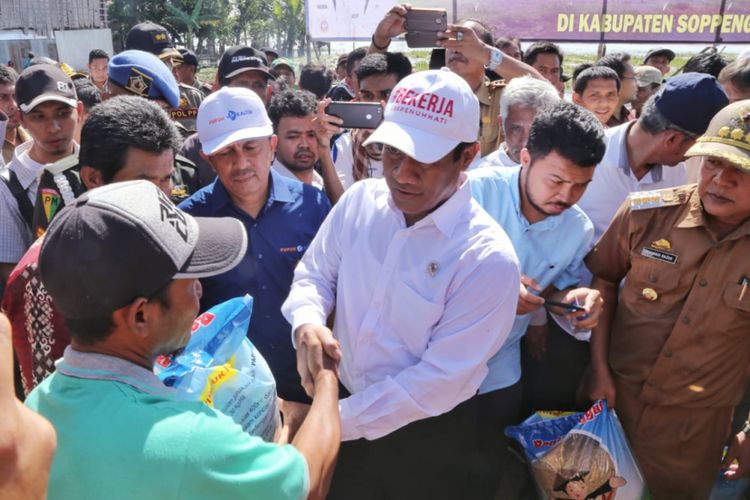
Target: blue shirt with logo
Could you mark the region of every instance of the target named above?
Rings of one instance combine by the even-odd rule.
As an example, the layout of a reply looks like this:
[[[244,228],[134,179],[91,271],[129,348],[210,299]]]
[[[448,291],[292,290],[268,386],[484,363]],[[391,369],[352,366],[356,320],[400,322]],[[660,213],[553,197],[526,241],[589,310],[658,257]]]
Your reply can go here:
[[[521,197],[519,188],[520,166],[516,167],[478,168],[468,173],[473,197],[506,232],[512,243],[520,261],[522,274],[535,279],[543,290],[551,285],[560,290],[577,285],[584,258],[592,245],[594,229],[590,220],[577,204],[556,216],[549,216],[533,224],[529,223],[521,211]],[[508,387],[519,381],[521,375],[520,354],[520,341],[529,326],[532,314],[516,315],[510,335],[501,349],[488,363],[489,373],[479,389],[480,394]]]
[[[291,342],[291,326],[281,314],[281,305],[289,293],[295,268],[331,208],[330,202],[322,191],[297,180],[284,177],[271,169],[268,200],[255,219],[234,204],[219,178],[181,203],[179,207],[191,215],[199,217],[235,217],[244,224],[248,237],[248,249],[242,260],[234,269],[219,275],[201,279],[203,294],[201,301],[201,311],[229,299],[249,293],[255,298],[248,336],[267,361],[276,379],[278,395],[284,399],[296,401],[309,401],[302,387],[296,368],[296,354]]]

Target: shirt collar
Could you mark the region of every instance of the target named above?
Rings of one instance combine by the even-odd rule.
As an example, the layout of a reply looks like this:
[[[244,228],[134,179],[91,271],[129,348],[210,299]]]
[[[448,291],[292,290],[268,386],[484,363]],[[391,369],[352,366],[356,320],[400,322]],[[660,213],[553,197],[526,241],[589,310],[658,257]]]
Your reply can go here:
[[[461,173],[460,185],[456,192],[450,197],[439,207],[421,220],[414,224],[414,228],[422,227],[427,225],[432,224],[447,237],[451,237],[456,226],[464,216],[465,212],[471,204],[472,197],[470,185],[468,178],[465,173]]]
[[[164,385],[154,373],[125,359],[97,353],[90,353],[78,351],[69,346],[65,349],[63,358],[56,362],[56,370],[65,375],[76,378],[92,380],[104,380],[118,382],[128,385],[142,392],[158,395],[170,396],[177,394],[175,390]]]
[[[627,139],[630,128],[635,124],[635,121],[629,121],[623,128],[624,130],[620,137],[620,156],[618,160],[618,166],[622,169],[624,174],[628,177],[632,175],[630,163],[627,151]],[[646,175],[650,175],[652,183],[660,182],[663,178],[663,165],[654,165]]]

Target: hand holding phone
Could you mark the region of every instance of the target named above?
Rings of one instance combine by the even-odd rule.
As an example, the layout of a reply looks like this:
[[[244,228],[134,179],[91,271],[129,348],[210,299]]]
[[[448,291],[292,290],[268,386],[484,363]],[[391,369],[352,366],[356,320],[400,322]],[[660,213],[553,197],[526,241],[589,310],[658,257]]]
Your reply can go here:
[[[339,127],[346,128],[353,128],[374,129],[379,125],[383,118],[383,109],[380,103],[358,102],[331,102],[325,109],[326,114],[338,117],[343,120]]]

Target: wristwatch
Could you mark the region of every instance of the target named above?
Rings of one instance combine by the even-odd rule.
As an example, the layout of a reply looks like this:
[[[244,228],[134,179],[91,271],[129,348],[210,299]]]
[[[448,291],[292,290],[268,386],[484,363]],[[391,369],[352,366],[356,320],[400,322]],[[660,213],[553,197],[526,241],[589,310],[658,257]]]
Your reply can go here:
[[[500,65],[502,61],[504,56],[503,52],[499,49],[494,46],[491,50],[489,63],[486,65],[486,69],[493,71]]]

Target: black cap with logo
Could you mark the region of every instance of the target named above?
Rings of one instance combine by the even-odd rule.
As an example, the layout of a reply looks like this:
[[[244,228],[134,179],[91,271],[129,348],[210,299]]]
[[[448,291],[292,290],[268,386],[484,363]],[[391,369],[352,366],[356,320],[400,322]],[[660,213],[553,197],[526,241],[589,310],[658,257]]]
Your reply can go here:
[[[268,68],[266,55],[262,52],[247,46],[234,46],[225,50],[219,62],[218,69],[218,74],[221,85],[225,85],[228,79],[243,72],[252,70],[261,72],[271,79],[275,79]]]
[[[196,54],[192,50],[185,48],[180,48],[176,50],[178,50],[182,57],[182,64],[192,65],[198,67],[198,60]]]
[[[70,77],[65,74],[61,69],[56,66],[45,64],[41,64],[29,67],[20,74],[15,84],[16,98],[17,105],[23,113],[29,113],[34,107],[45,102],[54,101],[60,102],[72,107],[77,107],[78,100],[74,85]]]
[[[125,46],[126,50],[139,50],[151,53],[162,59],[169,57],[181,58],[180,53],[175,49],[168,31],[161,25],[148,21],[133,26],[127,34]]]

